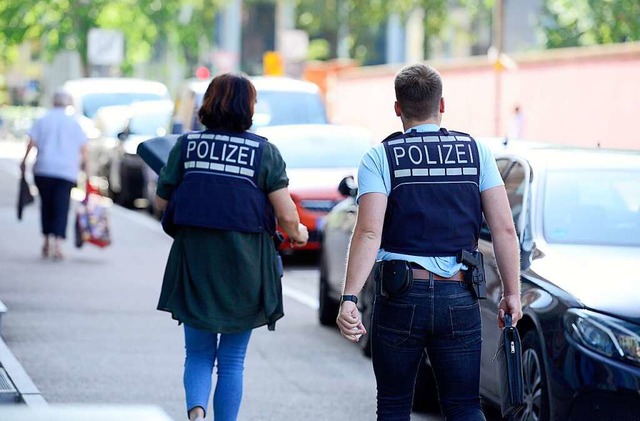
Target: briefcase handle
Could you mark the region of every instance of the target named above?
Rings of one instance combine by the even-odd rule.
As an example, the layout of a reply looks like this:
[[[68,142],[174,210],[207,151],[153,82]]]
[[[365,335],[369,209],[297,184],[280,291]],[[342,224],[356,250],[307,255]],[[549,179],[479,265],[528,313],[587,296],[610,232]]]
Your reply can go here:
[[[505,313],[504,318],[505,327],[512,327],[512,317],[511,313]]]

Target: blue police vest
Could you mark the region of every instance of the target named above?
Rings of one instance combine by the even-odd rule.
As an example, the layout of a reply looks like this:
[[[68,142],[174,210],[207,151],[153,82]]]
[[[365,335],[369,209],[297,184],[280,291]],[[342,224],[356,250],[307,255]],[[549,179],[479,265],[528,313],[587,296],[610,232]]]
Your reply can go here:
[[[274,212],[265,192],[258,188],[258,178],[266,139],[248,132],[238,133],[215,130],[187,134],[183,136],[181,156],[184,167],[184,177],[174,193],[175,204],[174,219],[175,224],[251,233],[266,231],[273,236],[275,229],[275,219]]]
[[[480,168],[478,148],[473,138],[468,134],[441,129],[437,132],[415,132],[394,134],[383,141],[390,169],[391,189],[385,216],[381,245],[386,251],[427,257],[444,256],[455,256],[460,249],[475,251],[482,219],[482,213],[479,186],[479,176]]]

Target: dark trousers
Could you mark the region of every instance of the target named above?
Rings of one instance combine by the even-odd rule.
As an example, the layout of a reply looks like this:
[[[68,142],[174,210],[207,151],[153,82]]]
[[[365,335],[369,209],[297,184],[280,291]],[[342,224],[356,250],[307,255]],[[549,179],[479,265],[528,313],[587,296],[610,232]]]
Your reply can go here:
[[[70,201],[70,193],[75,184],[67,180],[56,178],[40,176],[34,176],[35,183],[38,189],[41,202],[41,217],[42,233],[45,235],[53,235],[60,238],[66,238],[66,231]]]
[[[440,403],[447,421],[476,421],[485,420],[480,404],[479,386],[481,350],[481,322],[479,304],[464,283],[447,281],[420,281],[415,281],[409,293],[400,298],[388,298],[380,295],[378,282],[373,312],[371,338],[373,365],[377,383],[377,408],[378,420],[410,420],[415,382],[422,354],[426,350],[435,375]]]

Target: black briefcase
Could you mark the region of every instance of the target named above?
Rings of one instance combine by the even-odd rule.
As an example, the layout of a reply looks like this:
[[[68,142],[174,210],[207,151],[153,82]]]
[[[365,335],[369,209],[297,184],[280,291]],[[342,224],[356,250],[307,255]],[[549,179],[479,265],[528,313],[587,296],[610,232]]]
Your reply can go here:
[[[157,174],[159,174],[160,170],[166,165],[170,152],[179,136],[180,135],[169,135],[150,139],[139,144],[137,148],[137,153],[148,166]]]
[[[501,398],[501,411],[504,418],[510,417],[524,408],[524,394],[523,375],[521,341],[518,330],[512,326],[512,319],[511,314],[505,314],[505,326],[501,334],[499,345],[494,358],[498,363]]]

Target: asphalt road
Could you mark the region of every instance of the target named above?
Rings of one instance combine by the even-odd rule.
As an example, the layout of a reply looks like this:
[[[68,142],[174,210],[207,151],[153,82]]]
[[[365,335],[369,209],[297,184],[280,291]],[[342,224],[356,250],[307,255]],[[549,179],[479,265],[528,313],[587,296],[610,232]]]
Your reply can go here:
[[[27,208],[22,222],[17,220],[15,209],[18,179],[17,157],[23,146],[0,141],[0,298],[9,309],[2,322],[2,336],[49,404],[141,404],[158,406],[176,421],[185,419],[182,371],[184,358],[182,330],[167,314],[155,310],[170,240],[161,230],[158,223],[145,215],[114,206],[110,210],[113,245],[103,250],[87,244],[80,250],[67,243],[67,258],[60,263],[40,258],[39,212],[35,204]],[[313,262],[293,262],[287,264],[284,282],[286,316],[278,324],[275,333],[263,328],[255,330],[250,343],[245,368],[245,388],[240,420],[375,420],[375,382],[370,362],[357,347],[340,337],[337,330],[319,326],[317,319],[317,270]],[[414,414],[413,420],[442,420],[438,415]]]

